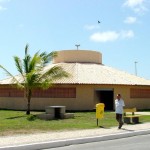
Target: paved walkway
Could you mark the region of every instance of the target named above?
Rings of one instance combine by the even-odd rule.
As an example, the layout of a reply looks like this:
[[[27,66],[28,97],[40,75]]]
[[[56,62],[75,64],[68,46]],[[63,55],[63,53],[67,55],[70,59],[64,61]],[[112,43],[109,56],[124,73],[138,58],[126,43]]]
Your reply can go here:
[[[21,135],[7,136],[1,136],[0,139],[0,149],[11,146],[16,146],[28,144],[32,144],[46,142],[52,142],[57,141],[74,139],[78,138],[83,139],[88,137],[92,138],[90,137],[106,136],[114,134],[132,133],[138,131],[142,131],[149,130],[150,132],[150,123],[144,123],[140,124],[128,125],[125,124],[120,130],[116,128],[118,127],[106,128],[88,129],[82,130],[64,131],[54,132],[50,132],[34,134]]]

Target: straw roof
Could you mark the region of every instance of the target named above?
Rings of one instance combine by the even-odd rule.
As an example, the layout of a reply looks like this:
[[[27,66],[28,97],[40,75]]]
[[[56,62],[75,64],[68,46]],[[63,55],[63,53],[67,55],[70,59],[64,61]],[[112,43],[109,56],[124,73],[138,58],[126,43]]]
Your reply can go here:
[[[101,64],[87,63],[60,63],[59,65],[61,66],[68,72],[72,75],[70,78],[65,78],[61,80],[56,81],[55,83],[64,84],[106,84],[123,85],[150,85],[150,80],[147,80],[143,78],[130,74],[126,72],[115,69],[111,67],[106,66]]]
[[[55,64],[51,64],[44,68],[44,71],[56,65],[57,65],[61,66],[64,70],[71,74],[72,75],[68,78],[64,78],[60,80],[55,81],[54,83],[57,84],[101,84],[106,85],[104,84],[118,85],[145,85],[149,86],[150,84],[150,80],[147,80],[143,78],[130,74],[126,72],[115,69],[111,67],[106,66],[101,64],[91,63],[57,63]],[[11,84],[12,82],[11,78],[9,78],[0,81],[0,84]],[[19,77],[21,76],[16,76],[17,79],[21,82],[22,82],[22,79]]]

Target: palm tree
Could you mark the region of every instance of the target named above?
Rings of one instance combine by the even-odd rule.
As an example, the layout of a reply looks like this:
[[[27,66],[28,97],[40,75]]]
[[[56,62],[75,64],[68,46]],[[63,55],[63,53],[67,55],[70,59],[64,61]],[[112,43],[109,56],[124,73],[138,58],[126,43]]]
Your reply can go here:
[[[64,77],[68,77],[70,75],[59,66],[55,66],[51,68],[47,69],[43,69],[51,62],[53,58],[57,56],[57,53],[55,52],[48,53],[48,54],[45,52],[40,53],[39,51],[35,53],[33,57],[31,57],[28,53],[28,47],[29,49],[28,43],[25,47],[25,54],[24,59],[21,60],[19,57],[15,56],[14,57],[15,64],[19,74],[18,76],[14,76],[6,69],[1,65],[0,64],[0,68],[4,70],[12,79],[12,84],[19,88],[24,89],[24,94],[27,101],[27,107],[26,114],[29,115],[30,113],[30,105],[32,94],[33,89],[39,88],[46,89],[53,85],[53,82],[58,79],[60,79]]]

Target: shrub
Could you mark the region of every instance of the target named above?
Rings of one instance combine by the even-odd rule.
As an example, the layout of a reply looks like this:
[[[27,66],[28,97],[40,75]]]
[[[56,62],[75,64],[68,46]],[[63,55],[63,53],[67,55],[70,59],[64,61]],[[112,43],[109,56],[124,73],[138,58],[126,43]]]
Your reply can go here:
[[[33,121],[37,119],[37,116],[35,115],[31,115],[27,116],[27,118],[28,121]]]

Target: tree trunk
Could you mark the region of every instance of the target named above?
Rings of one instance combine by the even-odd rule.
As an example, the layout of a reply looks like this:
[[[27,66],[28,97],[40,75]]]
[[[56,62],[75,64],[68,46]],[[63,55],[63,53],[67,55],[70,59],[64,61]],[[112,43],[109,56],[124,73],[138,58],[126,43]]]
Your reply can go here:
[[[31,93],[31,89],[29,89],[27,93],[27,108],[26,115],[30,115],[30,107],[31,95],[32,91]]]

